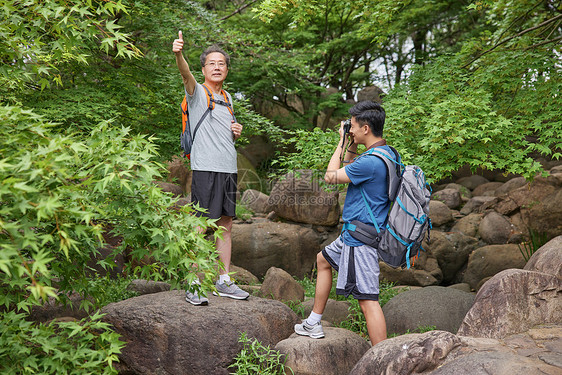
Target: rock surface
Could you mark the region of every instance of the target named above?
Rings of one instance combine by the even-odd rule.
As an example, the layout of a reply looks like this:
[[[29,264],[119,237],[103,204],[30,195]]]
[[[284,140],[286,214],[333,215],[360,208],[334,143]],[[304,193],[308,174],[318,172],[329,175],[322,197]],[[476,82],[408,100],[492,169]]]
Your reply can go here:
[[[262,344],[273,346],[293,333],[294,324],[301,321],[294,312],[281,302],[252,297],[247,300],[236,300],[209,296],[209,306],[194,306],[186,302],[184,291],[170,291],[141,296],[108,305],[101,310],[106,314],[103,319],[111,324],[127,343],[120,357],[119,370],[125,373],[144,374],[218,374],[229,374],[228,367],[243,346],[238,341],[241,332],[246,332],[248,336],[259,340]]]
[[[432,286],[403,292],[394,297],[382,307],[384,313],[387,327],[387,333],[392,334],[403,334],[408,331],[412,332],[421,327],[434,326],[438,329],[456,333],[464,317],[472,306],[474,299],[474,294],[461,291],[457,289],[436,286]]]
[[[537,272],[514,269],[510,269],[498,273],[485,283],[477,294],[473,305],[466,315],[457,334],[465,336],[497,338],[502,338],[511,334],[523,332],[538,324],[549,323],[562,323],[562,279],[555,276]]]
[[[312,339],[308,337],[295,334],[277,344],[274,348],[287,356],[286,365],[292,369],[295,375],[347,375],[354,366],[369,349],[370,345],[365,339],[350,331],[342,328],[324,327],[325,338],[321,339]]]

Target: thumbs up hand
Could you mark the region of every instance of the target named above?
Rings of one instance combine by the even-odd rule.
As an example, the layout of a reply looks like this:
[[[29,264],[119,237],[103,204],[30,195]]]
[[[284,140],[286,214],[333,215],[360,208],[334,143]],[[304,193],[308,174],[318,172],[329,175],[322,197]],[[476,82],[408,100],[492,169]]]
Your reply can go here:
[[[173,46],[172,51],[175,53],[181,53],[181,52],[183,48],[183,43],[184,45],[182,31],[179,31],[178,34],[178,39],[175,39],[173,43]]]

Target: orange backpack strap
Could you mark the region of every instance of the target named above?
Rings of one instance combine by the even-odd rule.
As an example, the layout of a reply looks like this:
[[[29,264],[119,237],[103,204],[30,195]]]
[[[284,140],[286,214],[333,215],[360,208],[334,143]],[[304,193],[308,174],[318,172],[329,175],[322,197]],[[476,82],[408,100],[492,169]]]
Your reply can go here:
[[[233,118],[235,119],[235,117],[233,111],[232,105],[228,97],[228,96],[225,91],[221,89],[221,92],[224,98],[227,105],[227,107]]]
[[[215,106],[215,101],[213,100],[213,96],[210,89],[208,88],[206,84],[203,83],[202,85],[204,88],[207,94],[207,107],[211,110],[213,110]]]
[[[187,99],[185,95],[181,104],[182,122],[182,133],[185,132],[187,126],[189,122],[189,117],[187,105]]]

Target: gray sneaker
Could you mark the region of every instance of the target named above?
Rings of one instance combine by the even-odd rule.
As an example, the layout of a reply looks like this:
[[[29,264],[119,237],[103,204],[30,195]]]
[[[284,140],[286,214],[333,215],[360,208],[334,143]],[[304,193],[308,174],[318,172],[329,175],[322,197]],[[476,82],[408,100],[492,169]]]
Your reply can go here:
[[[220,284],[218,280],[215,284],[216,290],[217,291],[213,291],[213,294],[223,297],[228,297],[241,300],[248,298],[249,294],[241,289],[231,281]]]
[[[192,292],[188,290],[186,290],[186,301],[192,304],[193,305],[208,305],[208,300],[205,296],[201,297],[197,292]]]
[[[304,319],[301,324],[295,324],[294,329],[295,333],[317,339],[323,338],[325,337],[321,323],[319,322],[313,325],[309,325]]]

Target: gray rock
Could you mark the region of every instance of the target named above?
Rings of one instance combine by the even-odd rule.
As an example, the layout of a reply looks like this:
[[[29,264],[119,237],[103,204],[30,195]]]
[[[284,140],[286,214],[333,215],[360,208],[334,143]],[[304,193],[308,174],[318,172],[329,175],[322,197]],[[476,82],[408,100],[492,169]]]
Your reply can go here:
[[[292,275],[301,278],[312,270],[315,262],[317,253],[321,250],[320,245],[322,238],[312,229],[301,225],[273,222],[263,222],[248,224],[233,224],[232,235],[232,262],[246,269],[259,278],[263,277],[269,268],[273,266],[283,269]]]
[[[279,268],[271,267],[266,274],[260,290],[260,295],[265,298],[270,298],[285,302],[290,301],[304,301],[304,289],[289,273]]]
[[[507,243],[514,229],[511,224],[508,218],[494,211],[491,211],[483,217],[479,225],[478,233],[482,240],[489,244],[503,244]]]
[[[443,275],[443,282],[448,283],[453,281],[457,273],[467,264],[470,253],[476,248],[478,244],[476,239],[460,233],[453,232],[447,233],[435,231],[432,234],[432,239],[429,248],[431,252],[436,258]]]
[[[460,374],[483,375],[487,375],[491,374],[498,375],[531,374],[548,374],[555,375],[560,374],[561,369],[547,364],[538,359],[528,358],[511,353],[493,352],[475,352],[465,355],[447,363],[436,370],[431,372],[431,375],[456,375]]]
[[[268,203],[277,214],[278,216],[294,222],[318,225],[334,226],[338,224],[340,216],[340,209],[337,191],[327,191],[319,185],[319,176],[314,176],[314,171],[308,170],[298,170],[300,171],[291,172],[282,177],[274,186],[271,191]]]
[[[505,245],[493,245],[485,246],[474,251],[470,254],[467,269],[464,275],[463,281],[470,284],[471,288],[476,289],[481,280],[494,275],[504,270],[512,268],[523,268],[526,262],[521,253],[517,244],[507,244]]]
[[[514,269],[509,269],[497,274],[484,284],[477,294],[473,306],[466,315],[458,331],[458,335],[479,337],[502,338],[511,334],[523,332],[536,325],[550,322],[555,323],[562,323],[562,279],[552,275],[530,271]]]
[[[540,272],[556,276],[562,279],[562,236],[558,236],[544,245],[535,252],[528,261],[524,268],[526,270]]]
[[[473,190],[472,195],[475,196],[483,196],[494,195],[494,193],[497,189],[503,185],[505,184],[501,182],[490,182],[480,185]]]
[[[442,202],[434,200],[431,200],[429,204],[429,213],[431,221],[433,226],[438,227],[453,221],[453,216],[451,211],[449,207]]]
[[[455,189],[447,188],[436,192],[432,194],[431,199],[440,201],[444,203],[448,207],[451,209],[457,209],[461,204],[461,196],[459,191]]]
[[[256,213],[265,214],[269,213],[271,211],[271,207],[268,202],[269,196],[257,190],[251,189],[247,189],[242,195],[241,199],[240,204],[247,206],[251,210]]]
[[[171,193],[174,197],[179,197],[183,196],[184,192],[181,186],[173,183],[158,181],[156,181],[155,184],[158,185],[163,192],[167,192]]]
[[[466,187],[471,190],[473,190],[479,186],[483,184],[487,183],[490,181],[488,179],[482,176],[476,175],[471,175],[471,176],[460,178],[457,182],[457,183]]]
[[[401,293],[394,297],[382,307],[385,316],[388,333],[404,334],[408,331],[412,332],[416,330],[420,327],[435,326],[438,330],[444,330],[449,332],[456,333],[464,317],[471,307],[474,300],[474,294],[450,288],[434,286],[412,290]]]
[[[242,348],[242,344],[238,342],[241,332],[246,332],[249,337],[258,339],[262,344],[272,346],[291,335],[294,324],[300,321],[294,312],[281,302],[254,297],[241,301],[209,295],[209,306],[194,306],[186,302],[184,291],[172,291],[146,295],[107,305],[102,311],[106,314],[102,319],[111,324],[127,344],[122,350],[118,370],[124,373],[147,374],[230,374],[228,367]]]
[[[469,284],[465,283],[456,283],[458,284],[454,284],[447,287],[451,288],[456,289],[469,293],[471,293],[471,288]]]
[[[528,184],[529,182],[523,177],[516,177],[506,182],[495,190],[494,195],[499,196],[506,194],[514,190],[524,186]]]
[[[162,292],[170,290],[170,284],[163,282],[159,282],[148,280],[136,279],[131,281],[131,282],[127,287],[128,290],[131,290],[139,293],[140,295],[149,294]]]
[[[328,299],[325,309],[322,316],[322,320],[328,321],[332,324],[339,324],[349,318],[349,308],[352,304],[348,301],[337,301],[332,299]],[[308,316],[312,310],[314,303],[314,299],[310,299],[306,300],[302,303],[303,311],[303,318]]]
[[[467,216],[461,218],[461,219],[457,220],[453,227],[451,228],[451,232],[459,232],[467,236],[472,237],[477,237],[478,233],[479,226],[483,216],[482,214],[472,213]]]
[[[461,208],[460,212],[461,214],[466,215],[467,215],[473,212],[477,212],[481,206],[487,203],[489,203],[495,200],[495,198],[494,197],[486,196],[476,196],[472,198]]]
[[[277,344],[274,349],[286,355],[286,365],[292,369],[295,375],[347,375],[353,367],[370,348],[370,344],[363,338],[357,334],[342,328],[324,327],[325,338],[321,339],[313,339],[295,334]]]
[[[397,284],[398,285],[421,286],[426,287],[424,286],[438,285],[442,279],[441,270],[436,270],[439,272],[433,274],[427,270],[412,268],[409,269],[393,268],[382,262],[379,262],[380,268],[380,278]]]
[[[461,346],[461,340],[456,336],[450,332],[438,331],[433,331],[422,334],[415,334],[405,335],[385,340],[372,347],[361,359],[351,371],[348,375],[383,374],[405,374],[425,373],[438,367],[450,352]]]

